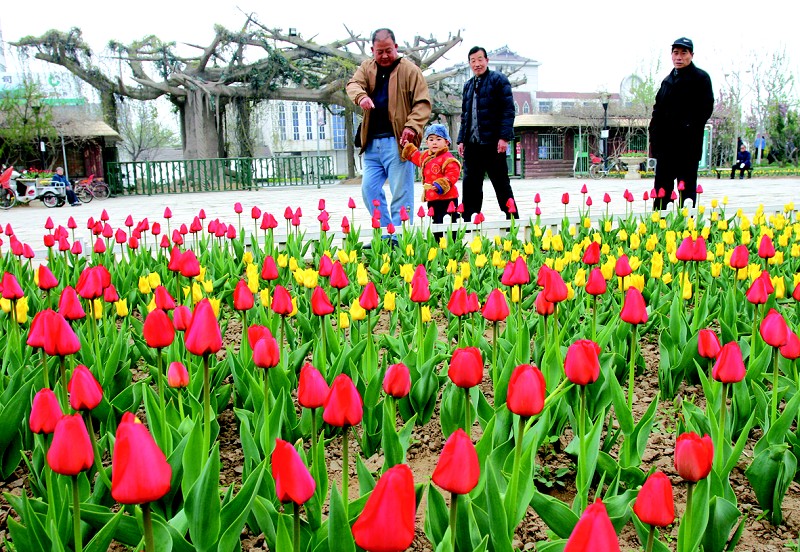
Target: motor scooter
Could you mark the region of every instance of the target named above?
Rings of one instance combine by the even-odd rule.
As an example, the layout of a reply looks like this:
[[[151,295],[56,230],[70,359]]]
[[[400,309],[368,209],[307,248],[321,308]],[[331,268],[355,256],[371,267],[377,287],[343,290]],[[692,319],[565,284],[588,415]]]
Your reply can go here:
[[[27,182],[17,181],[20,174],[11,167],[0,173],[0,208],[8,210],[18,203],[26,204],[36,199],[40,200],[49,208],[64,206],[66,202],[66,187],[62,184],[44,179],[34,180]]]

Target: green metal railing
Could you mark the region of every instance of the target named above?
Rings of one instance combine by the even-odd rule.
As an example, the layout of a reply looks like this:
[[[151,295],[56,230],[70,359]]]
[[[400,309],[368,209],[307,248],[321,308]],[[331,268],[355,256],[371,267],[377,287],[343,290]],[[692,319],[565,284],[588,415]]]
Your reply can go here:
[[[332,156],[283,156],[266,158],[228,158],[166,161],[112,162],[108,164],[108,182],[112,195],[151,195],[169,193],[183,193],[217,191],[252,190],[265,187],[309,185],[319,186],[335,179]]]

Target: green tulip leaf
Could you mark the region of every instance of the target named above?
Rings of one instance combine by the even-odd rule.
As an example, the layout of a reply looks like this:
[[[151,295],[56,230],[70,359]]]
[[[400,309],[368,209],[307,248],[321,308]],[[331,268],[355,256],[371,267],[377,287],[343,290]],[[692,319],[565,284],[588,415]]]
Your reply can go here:
[[[212,550],[216,547],[220,529],[219,473],[220,469],[219,452],[219,443],[216,443],[203,469],[199,478],[195,483],[186,499],[185,504],[186,513],[189,521],[189,533],[196,549],[202,552]]]

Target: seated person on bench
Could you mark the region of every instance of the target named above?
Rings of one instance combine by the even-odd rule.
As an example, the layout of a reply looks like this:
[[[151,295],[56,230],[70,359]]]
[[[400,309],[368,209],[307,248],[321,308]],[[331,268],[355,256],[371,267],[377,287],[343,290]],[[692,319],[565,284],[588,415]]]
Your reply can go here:
[[[740,179],[743,179],[745,170],[751,170],[751,155],[749,151],[747,151],[746,146],[742,144],[737,155],[737,159],[731,170],[731,174],[730,178],[734,180],[735,173],[737,169],[740,171]]]

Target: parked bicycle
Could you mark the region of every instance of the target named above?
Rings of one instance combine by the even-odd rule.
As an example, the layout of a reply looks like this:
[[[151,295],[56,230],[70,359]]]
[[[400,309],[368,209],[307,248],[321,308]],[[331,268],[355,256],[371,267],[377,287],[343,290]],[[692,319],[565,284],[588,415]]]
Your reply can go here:
[[[77,198],[83,203],[87,203],[92,201],[92,199],[104,200],[108,198],[111,193],[107,184],[101,180],[95,179],[95,175],[91,174],[88,178],[82,179],[76,182],[73,187]]]
[[[18,181],[19,174],[14,171],[13,166],[0,173],[0,208],[9,209],[18,203],[25,204],[37,199],[42,201],[49,208],[64,206],[66,200],[66,193],[63,184],[52,182],[48,179],[34,179],[23,181]]]
[[[609,158],[604,165],[602,158],[592,154],[590,155],[591,164],[589,168],[589,176],[593,179],[601,179],[610,174],[623,174],[627,172],[627,167],[621,158],[615,157]]]

